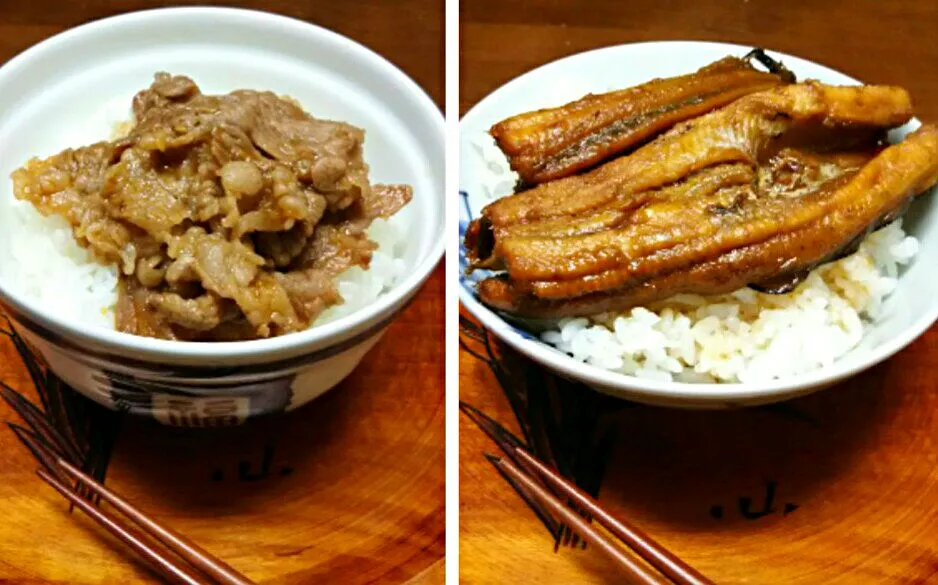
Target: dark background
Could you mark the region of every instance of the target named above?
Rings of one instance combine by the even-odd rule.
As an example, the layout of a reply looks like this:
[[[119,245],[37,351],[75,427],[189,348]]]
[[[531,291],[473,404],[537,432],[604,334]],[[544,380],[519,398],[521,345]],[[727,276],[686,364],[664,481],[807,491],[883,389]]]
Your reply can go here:
[[[587,2],[552,0],[466,0],[461,3],[461,77],[460,104],[462,113],[502,84],[528,70],[567,55],[614,44],[658,40],[707,40],[739,43],[779,50],[824,64],[866,82],[902,85],[911,91],[921,117],[934,120],[938,115],[938,103],[934,98],[938,85],[938,43],[934,42],[938,26],[938,2],[931,0],[793,0],[602,0]]]

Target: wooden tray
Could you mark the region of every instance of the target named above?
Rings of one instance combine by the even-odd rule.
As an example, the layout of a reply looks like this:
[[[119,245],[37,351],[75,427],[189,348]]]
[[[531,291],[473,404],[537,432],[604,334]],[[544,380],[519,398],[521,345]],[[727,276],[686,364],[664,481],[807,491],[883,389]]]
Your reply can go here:
[[[106,482],[148,512],[172,525],[261,583],[443,583],[444,478],[442,272],[440,268],[408,310],[345,383],[296,413],[221,431],[179,431],[131,418],[121,420],[93,409],[83,415],[98,423],[88,433],[102,465],[109,458]],[[96,583],[101,584],[157,582],[150,572],[79,513],[69,516],[65,502],[34,475],[35,463],[9,431],[0,427],[0,583]],[[227,0],[225,5],[276,12],[308,21],[356,39],[393,61],[427,90],[438,104],[443,104],[442,3],[426,0],[339,2],[293,2],[285,0]],[[0,62],[53,34],[92,19],[156,6],[147,0],[60,2],[39,0],[31,2],[3,2],[1,10]],[[21,390],[30,387],[26,374],[6,339],[0,337],[0,379]],[[0,401],[0,419],[15,418]]]
[[[868,585],[938,583],[938,394],[934,390],[934,356],[938,355],[938,329],[934,329],[889,362],[837,387],[798,400],[766,407],[717,412],[685,411],[642,406],[607,397],[582,386],[571,387],[503,347],[497,347],[501,377],[510,376],[510,395],[526,392],[529,405],[543,388],[542,401],[552,402],[528,409],[553,410],[561,424],[550,441],[555,452],[613,513],[630,519],[718,584],[819,584]],[[460,419],[460,574],[462,583],[621,583],[614,567],[598,551],[563,545],[555,553],[553,536],[481,455],[497,449],[465,416]],[[462,350],[460,358],[460,398],[520,433],[511,408],[489,365]]]
[[[887,363],[836,388],[772,409],[709,413],[634,407],[611,414],[605,424],[619,430],[599,492],[601,501],[636,521],[720,584],[938,584],[938,398],[935,367],[938,362],[938,330],[934,330]],[[489,93],[523,72],[567,55],[621,43],[673,39],[714,40],[763,47],[803,56],[865,80],[908,87],[922,119],[938,120],[938,78],[933,74],[938,56],[931,32],[938,26],[938,4],[913,0],[846,3],[830,0],[808,2],[692,0],[597,0],[593,2],[474,0],[460,4],[460,106],[463,113]],[[496,448],[463,416],[460,422],[460,574],[462,583],[619,583],[608,562],[594,551],[563,547],[553,553],[553,538],[480,454]],[[460,359],[460,396],[504,423],[515,419],[490,368],[465,352]],[[578,403],[591,405],[589,389]]]
[[[144,511],[175,528],[260,583],[443,583],[444,547],[444,480],[443,275],[440,267],[418,297],[348,380],[312,403],[292,413],[218,431],[173,429],[133,417],[122,417],[98,408],[82,397],[67,397],[78,427],[91,423],[85,434],[93,461],[107,462],[107,483]],[[65,501],[35,476],[36,462],[7,428],[0,428],[0,583],[159,583],[147,567],[77,511],[70,516]],[[0,378],[38,403],[29,378],[8,338],[0,336]],[[0,402],[0,417],[7,420],[19,418]]]

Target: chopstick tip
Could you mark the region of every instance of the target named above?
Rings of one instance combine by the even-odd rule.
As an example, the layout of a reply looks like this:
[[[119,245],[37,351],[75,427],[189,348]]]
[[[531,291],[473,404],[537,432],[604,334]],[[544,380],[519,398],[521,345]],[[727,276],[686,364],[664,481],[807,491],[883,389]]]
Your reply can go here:
[[[496,455],[489,453],[484,453],[484,456],[494,465],[498,465],[502,462],[502,458]]]

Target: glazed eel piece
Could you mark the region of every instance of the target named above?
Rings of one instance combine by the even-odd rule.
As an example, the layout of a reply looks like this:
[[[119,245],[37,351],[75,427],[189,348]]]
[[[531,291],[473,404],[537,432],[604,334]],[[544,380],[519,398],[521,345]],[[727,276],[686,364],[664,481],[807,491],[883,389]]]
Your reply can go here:
[[[561,216],[544,204],[545,195],[534,190],[508,198],[509,208],[494,202],[467,235],[467,246],[475,252],[478,264],[508,270],[479,284],[482,301],[503,311],[526,317],[551,317],[589,314],[649,303],[679,293],[715,294],[754,284],[782,290],[816,266],[849,252],[869,231],[897,217],[912,196],[929,188],[938,178],[938,130],[928,126],[909,136],[905,142],[883,149],[871,138],[883,129],[904,123],[912,113],[908,96],[902,89],[874,86],[842,88],[806,83],[751,96],[684,126],[627,157],[606,165],[589,175],[566,181],[581,180],[579,192],[566,185],[566,207],[581,211]],[[531,196],[536,215],[519,203]]]
[[[757,48],[744,58],[726,57],[691,74],[655,80],[630,88],[597,95],[591,94],[563,106],[516,115],[493,126],[490,132],[524,185],[533,185],[568,176],[590,168],[645,142],[679,122],[690,119],[728,104],[742,96],[794,81],[794,75]],[[754,58],[766,64],[770,72],[757,71],[750,62]]]
[[[847,173],[809,194],[794,199],[783,219],[773,221],[772,213],[785,213],[781,205],[756,208],[751,216],[754,223],[775,224],[780,228],[767,238],[757,238],[737,221],[725,228],[725,233],[746,236],[729,243],[732,247],[676,269],[660,272],[646,279],[609,287],[608,283],[624,282],[614,270],[580,279],[587,286],[579,286],[572,282],[551,281],[539,282],[514,281],[502,275],[482,281],[479,288],[480,298],[489,306],[514,315],[531,318],[552,318],[593,314],[621,310],[665,299],[678,293],[715,294],[731,292],[754,282],[770,283],[791,278],[796,282],[814,267],[848,253],[872,230],[893,220],[904,210],[910,198],[925,191],[938,181],[938,126],[924,126],[903,142],[889,147],[856,173]],[[684,254],[689,248],[679,248],[670,254]]]

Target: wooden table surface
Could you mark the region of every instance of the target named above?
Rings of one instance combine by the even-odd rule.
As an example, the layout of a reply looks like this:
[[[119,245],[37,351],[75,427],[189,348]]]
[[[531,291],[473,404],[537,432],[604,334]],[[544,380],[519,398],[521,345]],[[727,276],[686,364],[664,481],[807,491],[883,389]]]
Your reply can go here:
[[[934,399],[935,367],[938,363],[938,328],[934,328],[891,361],[838,387],[773,409],[726,412],[687,412],[636,406],[614,416],[622,435],[613,452],[599,498],[614,510],[644,527],[718,583],[787,584],[887,584],[938,583],[938,472],[934,438],[938,433],[938,400]],[[932,36],[938,25],[938,3],[914,1],[642,0],[582,2],[475,0],[462,3],[460,107],[463,113],[503,83],[535,67],[564,56],[609,45],[654,40],[711,40],[766,47],[809,58],[869,82],[902,85],[911,91],[921,118],[938,119],[938,47]],[[557,553],[545,528],[480,455],[495,448],[464,416],[460,421],[460,571],[462,583],[618,583],[614,570],[597,551],[562,548]],[[460,356],[460,397],[516,430],[510,407],[489,367],[463,350]]]
[[[110,458],[107,482],[147,512],[172,525],[261,583],[443,583],[444,563],[443,266],[439,266],[417,298],[348,380],[321,398],[291,414],[216,432],[171,430],[133,417],[122,420]],[[152,573],[79,514],[70,518],[63,500],[34,476],[35,463],[4,427],[0,431],[0,583],[157,583]],[[223,4],[271,11],[303,19],[344,34],[379,52],[415,79],[443,107],[442,3],[434,0],[335,2],[293,2],[288,0],[208,2],[200,0],[176,4]],[[62,2],[50,0],[0,2],[0,63],[46,37],[89,20],[157,5],[143,0]],[[0,379],[34,399],[25,370],[9,341],[0,336]],[[19,418],[0,402],[0,420]]]

